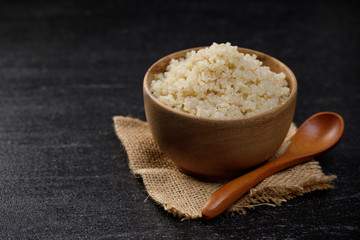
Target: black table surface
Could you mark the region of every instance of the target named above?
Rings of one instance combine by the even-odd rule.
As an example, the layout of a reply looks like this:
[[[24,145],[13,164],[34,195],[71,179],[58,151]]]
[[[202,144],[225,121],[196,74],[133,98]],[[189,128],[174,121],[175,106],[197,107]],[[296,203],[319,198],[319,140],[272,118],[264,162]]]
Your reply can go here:
[[[360,99],[359,60],[360,25],[359,8],[343,1],[338,3],[311,1],[292,2],[266,1],[243,2],[239,1],[132,1],[58,1],[2,1],[0,5],[0,239],[220,239],[355,239],[359,234],[360,183],[359,172]],[[114,132],[112,118],[116,115],[127,115],[145,120],[142,93],[142,79],[148,67],[159,58],[176,51],[192,47],[210,45],[214,42],[230,42],[234,45],[264,52],[278,58],[289,66],[298,78],[299,92],[294,122],[299,125],[308,117],[319,111],[333,111],[343,116],[346,125],[344,137],[335,149],[317,158],[326,174],[334,174],[339,177],[334,181],[335,189],[312,192],[283,203],[281,207],[261,207],[251,211],[246,215],[222,215],[210,221],[197,220],[183,221],[171,215],[149,198],[140,178],[132,175],[129,170],[127,156]]]

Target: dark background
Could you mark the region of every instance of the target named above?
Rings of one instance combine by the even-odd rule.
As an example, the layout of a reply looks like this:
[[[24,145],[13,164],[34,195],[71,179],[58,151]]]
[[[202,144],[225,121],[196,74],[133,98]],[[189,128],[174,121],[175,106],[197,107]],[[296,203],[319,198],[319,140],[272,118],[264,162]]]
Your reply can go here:
[[[1,1],[0,6],[0,239],[113,239],[310,239],[355,239],[360,232],[359,127],[360,76],[359,63],[360,22],[359,8],[343,1],[336,2],[299,1],[284,3],[276,1],[256,1],[252,2],[232,1],[131,1],[63,1],[55,3],[51,1]],[[182,49],[228,41],[235,45],[265,52],[286,63],[296,75],[299,87],[298,100],[294,121],[299,125],[309,116],[320,111],[335,111],[343,116],[346,126],[344,138],[334,150],[317,158],[326,174],[335,174],[339,178],[334,181],[335,189],[310,193],[287,202],[278,208],[264,207],[251,211],[246,215],[223,215],[211,221],[194,220],[182,222],[166,212],[149,198],[140,179],[130,173],[127,164],[127,156],[113,130],[112,115],[128,115],[145,120],[142,96],[142,79],[149,66],[159,58]]]

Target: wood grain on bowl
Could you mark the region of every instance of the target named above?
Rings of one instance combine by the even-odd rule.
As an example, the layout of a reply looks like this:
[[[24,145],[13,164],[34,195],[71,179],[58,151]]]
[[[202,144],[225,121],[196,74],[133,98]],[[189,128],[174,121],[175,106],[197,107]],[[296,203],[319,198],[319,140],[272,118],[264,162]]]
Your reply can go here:
[[[270,56],[260,52],[243,48],[238,48],[238,52],[256,54],[259,60],[273,71],[277,73],[281,72],[285,73],[291,93],[283,104],[259,114],[247,117],[223,119],[214,119],[199,117],[178,111],[160,102],[151,94],[150,87],[154,74],[164,72],[171,59],[184,57],[187,52],[201,48],[192,48],[168,55],[154,63],[149,69],[144,77],[143,88],[144,102],[147,121],[154,138],[162,151],[170,157],[181,171],[195,177],[206,180],[217,181],[231,178],[248,169],[256,166],[268,160],[278,149],[286,136],[294,115],[297,93],[297,83],[293,72],[282,62]]]

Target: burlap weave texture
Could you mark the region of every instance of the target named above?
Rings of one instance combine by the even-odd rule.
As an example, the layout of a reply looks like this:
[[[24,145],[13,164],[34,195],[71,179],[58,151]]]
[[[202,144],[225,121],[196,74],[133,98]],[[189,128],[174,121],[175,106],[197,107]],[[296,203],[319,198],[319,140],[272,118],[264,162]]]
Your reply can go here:
[[[129,167],[133,173],[142,177],[146,189],[150,197],[158,203],[163,206],[165,210],[183,219],[192,219],[201,217],[201,208],[210,195],[218,189],[223,184],[217,183],[203,182],[181,173],[167,156],[162,153],[152,137],[151,133],[146,122],[129,117],[115,116],[113,119],[116,133],[123,145],[127,153],[129,160]],[[336,176],[326,176],[322,171],[318,162],[314,160],[309,161],[309,162],[287,169],[269,177],[261,182],[235,203],[228,211],[233,212],[246,213],[246,209],[251,209],[261,205],[279,206],[283,202],[295,197],[311,191],[333,188],[331,182]],[[282,145],[274,157],[282,154],[286,149],[290,143],[292,137],[296,132],[296,126],[292,124],[288,134]]]

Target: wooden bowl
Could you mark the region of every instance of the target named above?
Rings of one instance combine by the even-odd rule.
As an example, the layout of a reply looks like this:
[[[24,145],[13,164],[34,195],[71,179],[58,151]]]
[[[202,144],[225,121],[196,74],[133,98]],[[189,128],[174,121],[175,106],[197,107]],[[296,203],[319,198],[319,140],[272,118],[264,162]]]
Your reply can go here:
[[[179,51],[164,57],[153,64],[146,73],[143,84],[143,93],[146,116],[152,135],[162,151],[172,159],[179,170],[187,174],[203,180],[218,181],[232,178],[237,176],[246,170],[265,162],[275,154],[286,136],[294,115],[297,93],[297,82],[293,73],[285,64],[270,56],[260,52],[243,48],[238,48],[238,52],[253,54],[274,72],[285,72],[290,90],[290,95],[283,104],[257,115],[247,117],[223,119],[213,119],[200,117],[178,111],[160,102],[151,94],[150,85],[154,75],[165,71],[171,59],[184,57],[187,51],[202,49],[201,47]]]

